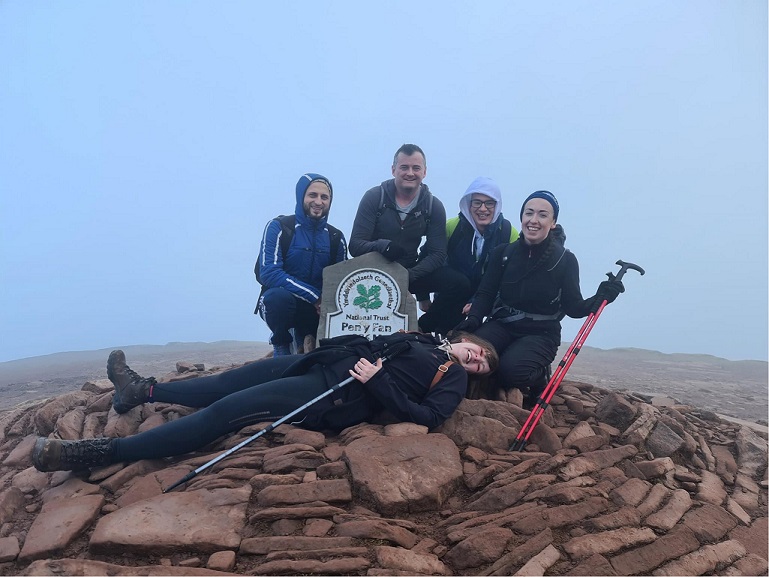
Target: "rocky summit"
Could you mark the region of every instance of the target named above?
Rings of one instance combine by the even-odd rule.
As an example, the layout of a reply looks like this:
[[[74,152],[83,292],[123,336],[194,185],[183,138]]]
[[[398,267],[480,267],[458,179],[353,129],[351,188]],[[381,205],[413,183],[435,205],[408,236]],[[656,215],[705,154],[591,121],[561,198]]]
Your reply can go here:
[[[334,435],[281,425],[167,494],[163,489],[268,425],[249,427],[196,453],[177,458],[109,466],[84,473],[39,473],[29,457],[36,435],[69,439],[130,435],[186,415],[192,409],[159,403],[143,405],[119,416],[110,408],[113,391],[109,381],[97,380],[59,397],[0,413],[0,574],[12,575],[767,575],[767,442],[765,432],[722,420],[716,414],[655,397],[613,392],[584,383],[564,381],[523,451],[508,450],[529,415],[517,390],[494,399],[466,399],[445,424],[434,432],[410,423],[361,424]],[[202,365],[182,364],[160,381],[212,373]]]

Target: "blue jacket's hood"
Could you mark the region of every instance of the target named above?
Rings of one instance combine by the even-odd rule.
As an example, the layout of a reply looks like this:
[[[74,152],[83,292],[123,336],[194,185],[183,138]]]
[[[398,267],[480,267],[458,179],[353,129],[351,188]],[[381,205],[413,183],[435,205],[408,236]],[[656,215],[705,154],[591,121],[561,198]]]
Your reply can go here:
[[[303,211],[303,202],[306,191],[312,182],[319,181],[327,185],[331,195],[331,201],[333,201],[333,189],[329,180],[324,176],[317,173],[304,173],[299,179],[296,185],[296,199],[295,214],[297,223],[309,224],[310,220]],[[324,218],[319,220],[324,225],[327,218]]]

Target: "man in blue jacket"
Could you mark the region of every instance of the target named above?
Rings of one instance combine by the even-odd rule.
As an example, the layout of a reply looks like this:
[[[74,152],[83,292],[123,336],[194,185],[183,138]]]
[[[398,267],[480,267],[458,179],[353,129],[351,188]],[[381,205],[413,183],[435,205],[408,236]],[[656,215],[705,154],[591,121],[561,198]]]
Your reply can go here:
[[[347,248],[344,234],[326,222],[333,196],[333,190],[330,181],[320,174],[308,173],[301,176],[296,186],[296,203],[294,216],[282,216],[271,220],[265,227],[255,272],[262,287],[256,310],[265,321],[272,332],[271,341],[275,356],[291,355],[292,327],[297,342],[302,344],[305,353],[314,348],[314,339],[318,329],[322,284],[322,271],[327,266],[347,259]]]

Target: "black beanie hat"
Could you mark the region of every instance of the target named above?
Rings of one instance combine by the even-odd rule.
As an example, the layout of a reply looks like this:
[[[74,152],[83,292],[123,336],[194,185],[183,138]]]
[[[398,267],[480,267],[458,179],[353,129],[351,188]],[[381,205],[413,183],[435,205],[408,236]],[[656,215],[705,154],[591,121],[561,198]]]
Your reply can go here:
[[[528,196],[523,203],[521,207],[520,214],[520,219],[522,220],[525,204],[532,199],[536,198],[540,198],[545,200],[550,203],[553,208],[554,214],[554,221],[557,221],[559,213],[559,204],[555,196],[550,192],[545,190],[541,190],[533,193]]]

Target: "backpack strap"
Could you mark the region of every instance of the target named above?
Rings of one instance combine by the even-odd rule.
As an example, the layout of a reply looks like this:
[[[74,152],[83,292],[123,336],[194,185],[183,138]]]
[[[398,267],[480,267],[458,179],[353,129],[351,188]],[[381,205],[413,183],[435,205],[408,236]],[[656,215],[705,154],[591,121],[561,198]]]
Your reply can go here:
[[[461,231],[466,228],[466,220],[458,216],[447,221],[447,253],[450,255],[455,251],[461,239]],[[452,224],[450,232],[449,231],[449,222],[453,223]]]
[[[502,242],[514,242],[511,240],[512,234],[512,226],[509,220],[503,218],[501,224],[500,229],[501,233],[500,237]]]
[[[386,208],[385,201],[385,193],[383,185],[380,185],[380,200],[378,209],[376,213],[375,220],[375,227],[385,208]]]
[[[384,211],[387,207],[385,201],[385,193],[383,185],[380,185],[380,198],[379,207],[376,213],[375,218],[375,227]],[[432,211],[434,197],[431,192],[427,189],[427,194],[429,195],[428,206],[426,211],[424,214],[426,226],[429,227]]]
[[[337,257],[339,248],[341,241],[342,234],[340,230],[327,223],[326,225],[328,229],[329,233],[330,247],[330,254],[329,265],[335,264],[338,262]]]
[[[279,215],[271,220],[276,221],[281,225],[281,234],[279,242],[282,257],[285,259],[289,246],[294,234],[295,222],[295,215]],[[260,273],[261,261],[261,254],[259,254],[255,263],[254,270],[257,282],[261,283]],[[262,287],[262,294],[264,291],[264,287]]]
[[[431,383],[430,384],[429,389],[432,389],[443,377],[448,371],[450,366],[455,362],[450,360],[439,366],[437,371]]]
[[[428,207],[425,216],[425,220],[426,228],[429,228],[430,222],[431,220],[432,208],[434,197],[430,191],[428,190],[427,192],[429,195]]]
[[[279,215],[276,219],[280,223],[282,230],[280,241],[280,247],[282,256],[284,260],[286,256],[295,232],[296,221],[296,217],[293,213],[292,215]]]

